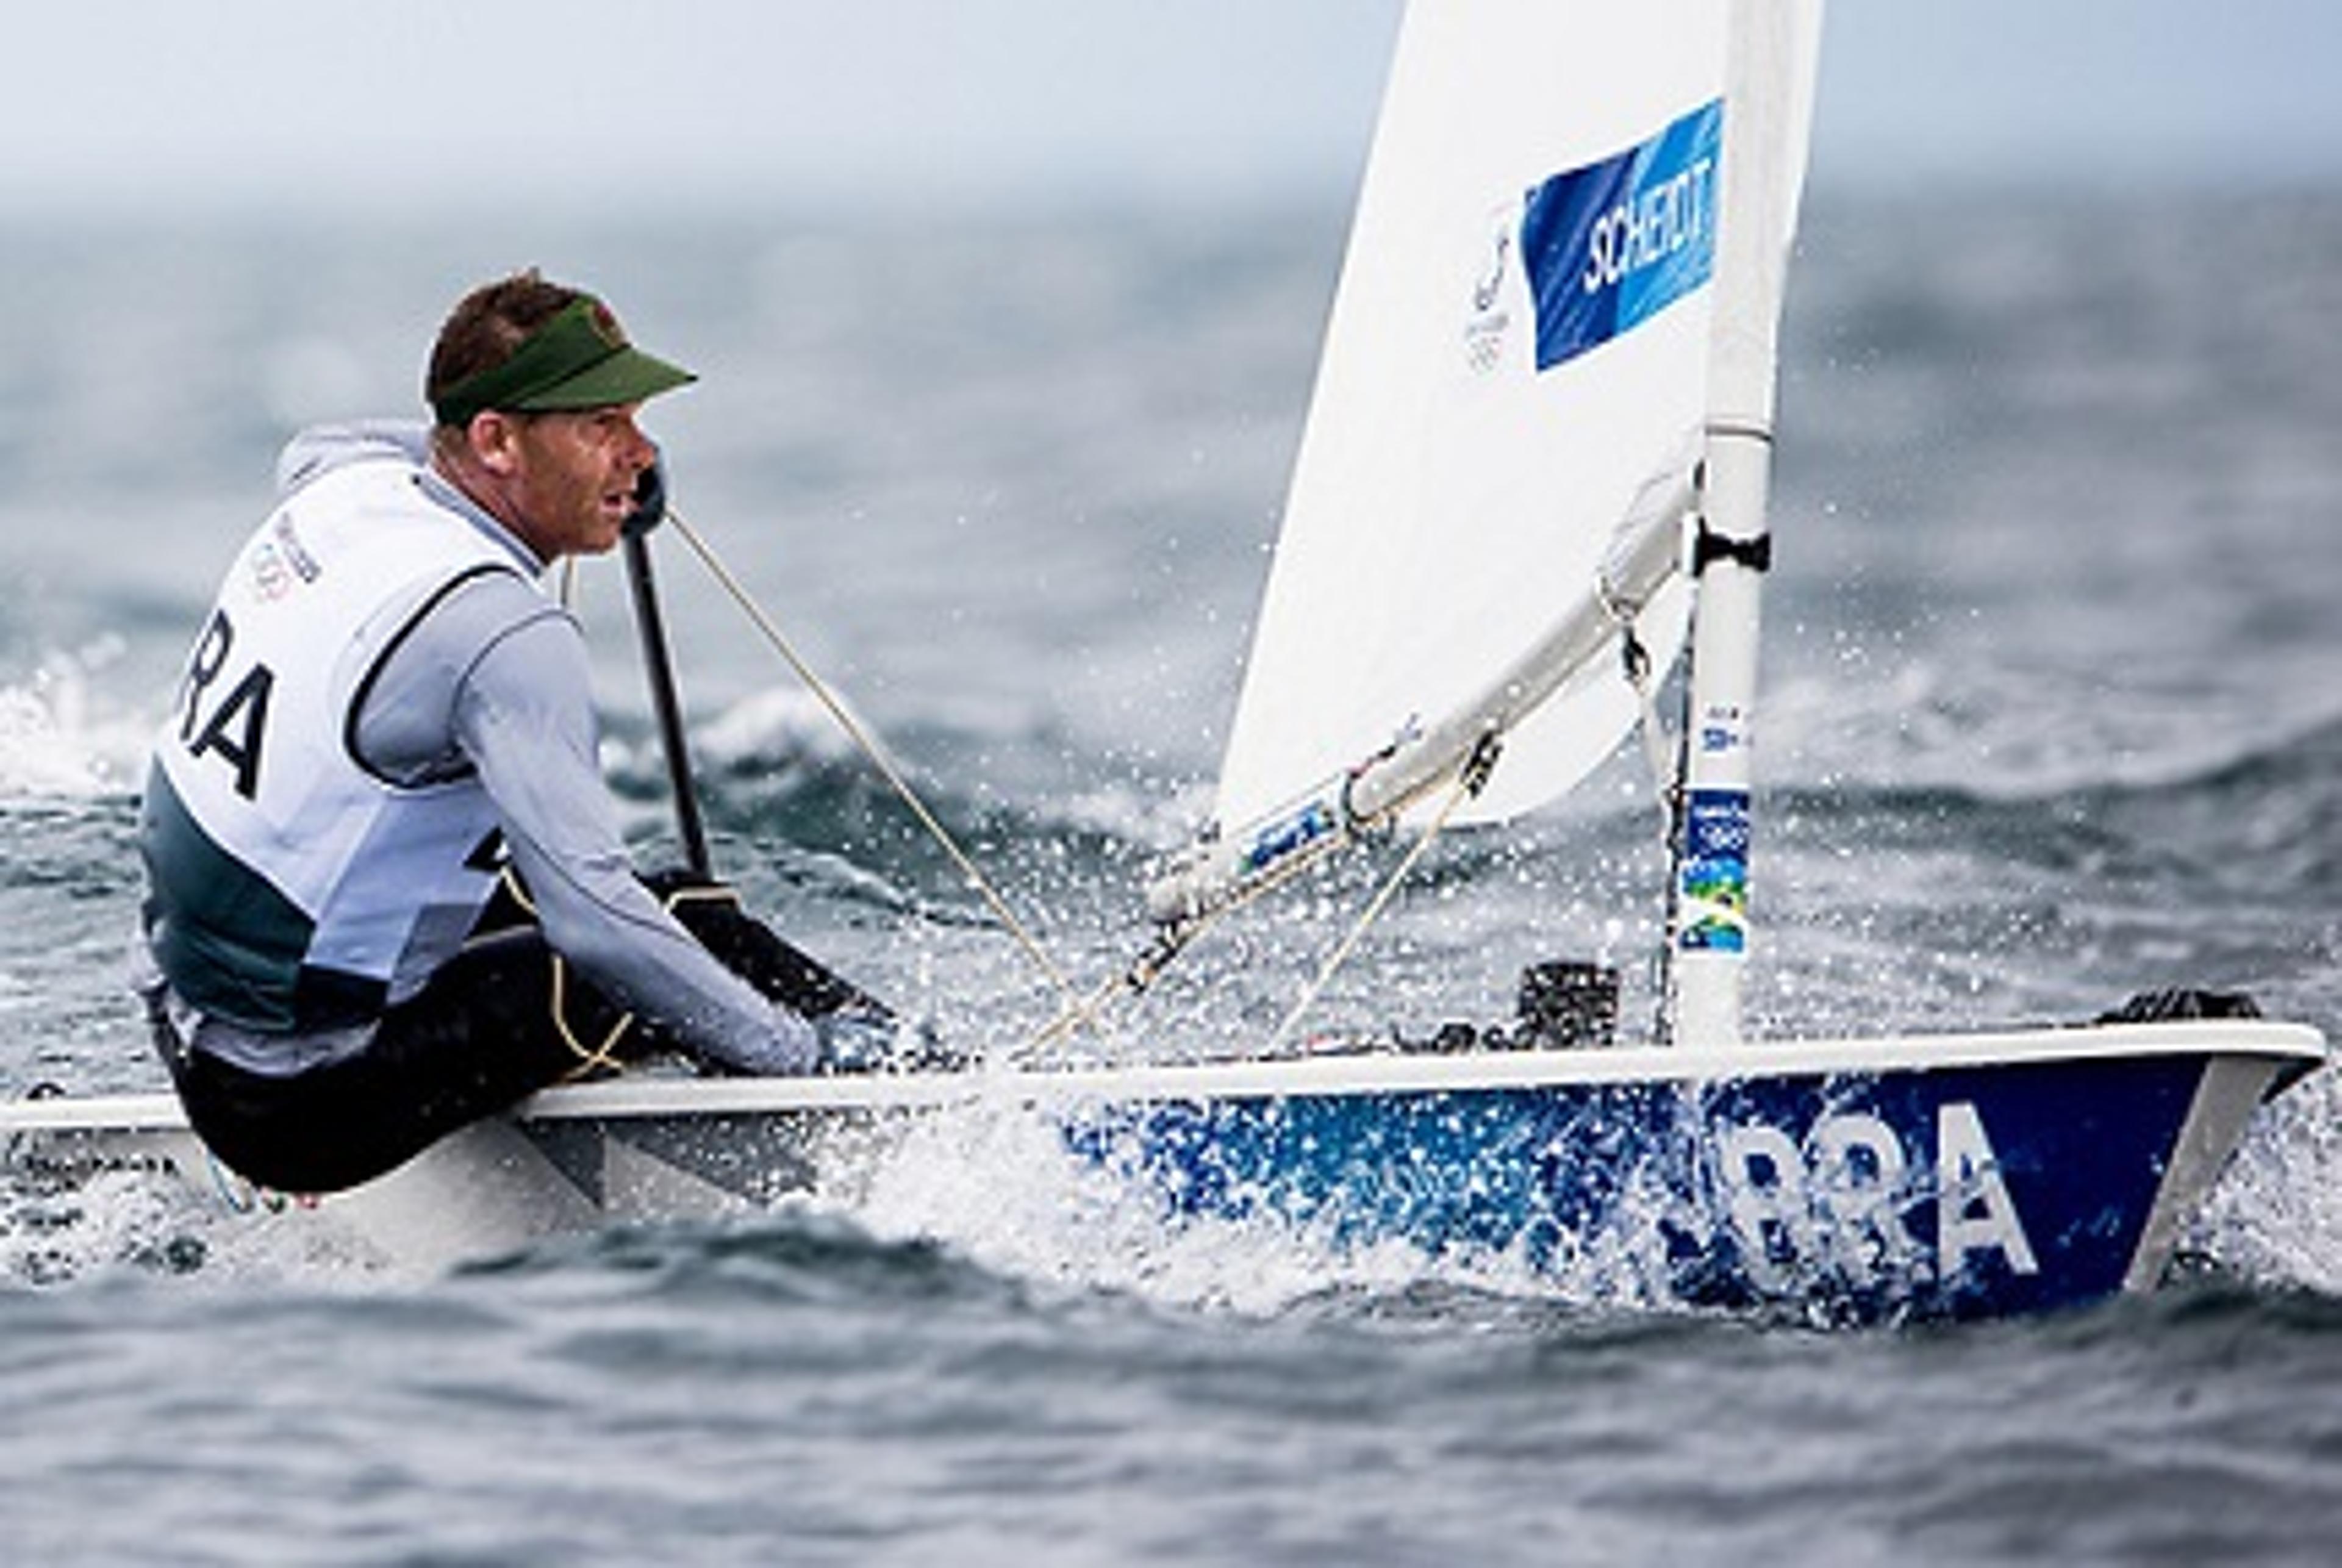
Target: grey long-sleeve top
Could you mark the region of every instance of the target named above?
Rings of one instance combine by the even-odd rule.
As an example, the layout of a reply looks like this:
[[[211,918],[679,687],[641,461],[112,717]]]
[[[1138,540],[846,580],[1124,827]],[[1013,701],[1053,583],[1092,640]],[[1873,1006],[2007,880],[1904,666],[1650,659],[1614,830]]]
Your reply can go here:
[[[469,579],[428,611],[388,657],[355,719],[356,747],[366,764],[392,781],[418,784],[475,767],[552,946],[603,987],[717,1060],[751,1073],[806,1071],[816,1055],[816,1032],[802,1016],[769,1002],[708,954],[636,880],[599,766],[588,655],[580,626],[567,612],[520,578],[491,572]],[[277,473],[282,494],[346,463],[396,454],[423,471],[426,491],[511,553],[525,574],[536,576],[547,566],[509,531],[427,467],[427,430],[418,423],[368,422],[305,430],[285,451]],[[284,1040],[237,1039],[242,1032],[212,1019],[202,1024],[205,1048],[261,1071],[287,1070]],[[340,1054],[358,1039],[318,1040],[294,1054],[295,1062]]]

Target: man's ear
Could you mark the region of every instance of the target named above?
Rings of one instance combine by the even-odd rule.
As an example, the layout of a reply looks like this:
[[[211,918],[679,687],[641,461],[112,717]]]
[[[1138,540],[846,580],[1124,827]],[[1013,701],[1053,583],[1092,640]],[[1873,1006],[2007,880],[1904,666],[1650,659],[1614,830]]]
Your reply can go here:
[[[488,472],[503,477],[512,473],[518,461],[517,450],[519,422],[500,411],[485,410],[475,414],[465,432],[465,442],[474,460]]]

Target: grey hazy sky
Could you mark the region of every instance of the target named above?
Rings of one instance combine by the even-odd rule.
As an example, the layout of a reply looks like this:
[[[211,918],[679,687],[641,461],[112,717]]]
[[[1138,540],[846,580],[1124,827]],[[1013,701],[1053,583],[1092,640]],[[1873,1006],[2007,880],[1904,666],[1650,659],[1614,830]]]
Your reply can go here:
[[[162,6],[142,0],[10,7],[11,84],[0,105],[0,199],[17,205],[58,195],[148,205],[326,191],[357,204],[537,194],[565,201],[624,201],[648,187],[784,200],[804,195],[912,201],[1066,188],[1199,195],[1346,187],[1360,162],[1398,10],[1396,0],[231,0]],[[1837,0],[1828,18],[1815,179],[1893,182],[1952,175],[2133,180],[2173,172],[2197,181],[2342,175],[2342,4],[2300,0]]]

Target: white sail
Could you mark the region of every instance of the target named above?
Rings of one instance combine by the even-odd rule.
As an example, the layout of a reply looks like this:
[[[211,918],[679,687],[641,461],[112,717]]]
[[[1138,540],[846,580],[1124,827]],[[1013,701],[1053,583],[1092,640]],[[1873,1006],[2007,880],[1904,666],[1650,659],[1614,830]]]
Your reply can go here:
[[[1638,491],[1673,461],[1686,466],[1706,413],[1716,150],[1732,145],[1722,121],[1728,5],[1718,0],[1593,6],[1501,0],[1418,0],[1404,24],[1220,784],[1218,820],[1241,824],[1386,746],[1410,724],[1435,724],[1520,658],[1564,608],[1586,594]],[[1638,706],[1615,659],[1601,661],[1510,736],[1487,789],[1466,814],[1498,817],[1554,797],[1606,755],[1633,724]],[[1680,611],[1644,636],[1663,659],[1681,638]]]

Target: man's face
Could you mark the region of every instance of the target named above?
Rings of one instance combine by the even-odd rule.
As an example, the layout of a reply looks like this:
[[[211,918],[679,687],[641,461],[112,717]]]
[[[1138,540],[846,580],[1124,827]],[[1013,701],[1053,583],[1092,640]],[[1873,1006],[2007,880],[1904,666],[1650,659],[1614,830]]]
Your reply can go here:
[[[606,553],[618,542],[639,475],[656,461],[656,448],[635,424],[636,404],[601,409],[505,416],[513,420],[507,490],[515,529],[546,562],[569,554]]]

